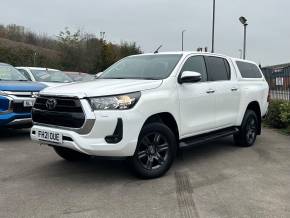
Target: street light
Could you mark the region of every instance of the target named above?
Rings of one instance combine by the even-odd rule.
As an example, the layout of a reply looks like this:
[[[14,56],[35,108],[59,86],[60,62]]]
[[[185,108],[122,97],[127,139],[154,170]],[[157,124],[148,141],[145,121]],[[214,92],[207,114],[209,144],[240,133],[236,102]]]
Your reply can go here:
[[[241,22],[244,27],[244,38],[243,53],[243,59],[246,59],[246,42],[247,34],[246,30],[248,29],[246,29],[248,25],[247,20],[245,17],[241,16],[239,19],[240,23]]]
[[[214,53],[214,48],[215,38],[214,40],[215,36],[215,0],[213,0],[213,13],[212,28],[212,48],[211,52]]]
[[[184,49],[184,32],[186,32],[186,30],[183,30],[182,33],[182,46],[181,44],[182,48],[182,52]]]

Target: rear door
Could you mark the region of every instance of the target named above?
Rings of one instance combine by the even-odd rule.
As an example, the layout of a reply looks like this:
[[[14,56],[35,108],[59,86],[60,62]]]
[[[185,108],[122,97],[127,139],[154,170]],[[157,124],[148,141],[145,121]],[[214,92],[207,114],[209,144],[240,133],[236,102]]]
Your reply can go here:
[[[230,63],[227,59],[221,57],[211,56],[205,56],[205,60],[207,69],[209,84],[209,88],[214,91],[215,101],[215,122],[216,128],[223,128],[235,125],[238,114],[240,101],[240,92],[237,80],[236,79],[236,74],[233,73],[234,69]]]
[[[187,137],[195,135],[200,133],[209,131],[215,127],[215,115],[214,111],[215,101],[213,93],[209,92],[209,87],[205,64],[203,56],[190,56],[185,62],[182,68],[180,73],[187,71],[192,71],[199,72],[202,76],[201,82],[191,83],[185,83],[177,85],[179,95],[180,103],[180,113],[181,119],[182,137]]]

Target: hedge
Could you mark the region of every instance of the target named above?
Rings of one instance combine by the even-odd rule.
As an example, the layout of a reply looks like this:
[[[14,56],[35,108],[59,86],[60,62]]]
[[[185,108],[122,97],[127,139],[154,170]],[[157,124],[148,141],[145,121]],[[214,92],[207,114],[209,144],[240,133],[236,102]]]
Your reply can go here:
[[[287,132],[290,133],[290,103],[289,101],[279,100],[271,100],[270,105],[269,103],[268,113],[266,118],[265,123],[271,127],[276,128],[282,129],[283,128],[287,129]]]

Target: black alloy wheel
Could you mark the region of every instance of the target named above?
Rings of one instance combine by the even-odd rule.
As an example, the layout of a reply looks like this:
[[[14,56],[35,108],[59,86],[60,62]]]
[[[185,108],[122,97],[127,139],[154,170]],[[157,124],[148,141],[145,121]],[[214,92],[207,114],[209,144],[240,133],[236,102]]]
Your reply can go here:
[[[254,145],[255,142],[258,134],[258,129],[260,124],[261,125],[258,121],[258,120],[257,116],[255,112],[251,110],[247,110],[243,119],[242,124],[239,129],[239,132],[234,135],[234,140],[236,145],[243,147],[248,147]]]
[[[137,156],[138,160],[143,167],[148,170],[152,170],[160,168],[168,159],[169,148],[169,144],[168,141],[165,136],[160,133],[156,132],[154,133],[150,133],[146,135],[143,136],[137,150]]]
[[[169,127],[162,123],[150,123],[143,127],[139,136],[138,142],[134,156],[130,158],[131,163],[135,172],[139,176],[146,179],[159,177],[166,173],[172,164],[176,154],[176,139],[173,133]]]
[[[249,117],[247,122],[246,129],[246,136],[247,144],[253,144],[255,142],[257,134],[257,128],[256,119],[252,116],[250,117]]]

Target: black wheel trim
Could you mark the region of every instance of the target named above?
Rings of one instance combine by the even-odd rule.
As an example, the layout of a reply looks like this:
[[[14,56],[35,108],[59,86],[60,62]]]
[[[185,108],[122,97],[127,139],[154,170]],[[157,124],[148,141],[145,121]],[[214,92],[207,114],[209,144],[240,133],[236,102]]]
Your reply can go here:
[[[137,159],[139,163],[140,163],[142,167],[148,170],[155,170],[165,165],[168,160],[169,156],[169,145],[168,141],[165,136],[158,132],[154,132],[156,133],[149,133],[143,136],[140,140],[140,142],[137,149]]]
[[[247,120],[246,131],[246,139],[249,144],[251,144],[255,141],[257,133],[257,126],[256,121],[254,117],[249,117],[248,122]]]

